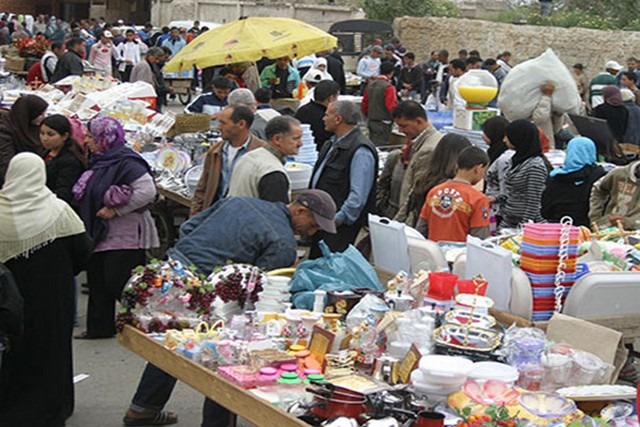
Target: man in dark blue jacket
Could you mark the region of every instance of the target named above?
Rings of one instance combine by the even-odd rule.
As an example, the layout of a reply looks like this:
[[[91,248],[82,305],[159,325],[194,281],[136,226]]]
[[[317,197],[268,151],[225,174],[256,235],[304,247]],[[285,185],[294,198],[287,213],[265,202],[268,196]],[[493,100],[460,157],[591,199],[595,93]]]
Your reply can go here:
[[[231,197],[221,200],[192,218],[181,226],[179,242],[167,252],[170,258],[178,260],[186,266],[194,265],[198,273],[209,275],[215,267],[224,265],[230,260],[236,263],[246,263],[258,266],[265,271],[292,266],[297,258],[297,246],[294,234],[310,236],[321,230],[326,233],[336,233],[334,219],[337,207],[330,195],[321,190],[305,190],[300,193],[294,202],[288,205],[270,202],[250,197]],[[177,422],[177,414],[162,411],[176,383],[176,379],[151,364],[147,365],[123,422],[128,426],[173,424]],[[205,399],[202,427],[227,427],[230,412],[212,400]]]
[[[233,82],[226,77],[217,77],[212,82],[212,91],[202,94],[192,101],[185,109],[185,113],[203,113],[212,115],[212,116],[216,114],[228,105],[227,98],[233,87]]]

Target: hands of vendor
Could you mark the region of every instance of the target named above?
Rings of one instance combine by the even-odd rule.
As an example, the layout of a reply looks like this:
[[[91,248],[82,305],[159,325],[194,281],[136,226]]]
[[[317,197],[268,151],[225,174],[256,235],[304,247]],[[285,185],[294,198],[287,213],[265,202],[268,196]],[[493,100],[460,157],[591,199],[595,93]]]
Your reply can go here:
[[[495,196],[491,196],[487,197],[489,203],[492,204],[490,203],[495,203],[497,200]]]
[[[617,226],[619,221],[623,227],[625,222],[625,217],[620,215],[609,215],[608,218],[610,222],[613,226]]]
[[[102,207],[96,214],[97,217],[107,220],[109,220],[117,216],[115,209],[106,207]]]
[[[269,83],[272,85],[277,85],[279,82],[279,78],[271,78],[270,80],[269,78]]]
[[[552,95],[555,89],[555,88],[554,84],[550,82],[545,82],[547,83],[542,84],[540,88],[540,89],[543,94],[543,95],[550,96]]]

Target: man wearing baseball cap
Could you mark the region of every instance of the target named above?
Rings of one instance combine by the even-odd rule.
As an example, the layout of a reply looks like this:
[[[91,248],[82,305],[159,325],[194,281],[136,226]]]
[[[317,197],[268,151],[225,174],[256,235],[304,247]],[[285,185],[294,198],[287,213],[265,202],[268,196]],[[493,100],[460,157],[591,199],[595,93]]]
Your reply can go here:
[[[88,60],[95,70],[107,77],[112,76],[112,59],[116,61],[116,62],[120,60],[120,56],[117,51],[113,42],[113,36],[111,32],[106,30],[97,35],[99,41],[91,46],[90,52]]]
[[[612,85],[618,85],[618,80],[615,78],[624,67],[615,60],[606,61],[605,68],[605,72],[601,73],[592,79],[589,86],[589,98],[592,109],[605,102],[604,101],[602,91],[605,86]]]
[[[250,197],[229,197],[221,200],[192,218],[181,226],[179,242],[168,251],[169,258],[180,261],[184,266],[195,266],[199,274],[209,275],[217,266],[224,266],[228,261],[255,265],[266,271],[293,266],[297,258],[297,244],[294,234],[310,236],[321,230],[327,233],[336,233],[334,219],[337,207],[330,195],[321,190],[305,190],[300,193],[292,204],[274,203]],[[177,422],[177,414],[163,410],[177,381],[156,366],[147,364],[129,408],[123,420],[126,426],[173,424]],[[229,419],[229,411],[207,398],[204,405],[202,426],[211,427],[227,426]]]

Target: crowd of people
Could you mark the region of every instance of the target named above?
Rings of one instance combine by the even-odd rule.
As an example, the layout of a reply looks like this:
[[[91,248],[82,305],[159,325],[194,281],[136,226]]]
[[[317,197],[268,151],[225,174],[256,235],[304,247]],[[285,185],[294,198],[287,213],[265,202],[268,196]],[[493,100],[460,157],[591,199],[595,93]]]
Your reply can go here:
[[[343,64],[337,52],[327,51],[301,58],[280,58],[199,70],[206,91],[185,108],[187,112],[210,114],[221,137],[208,149],[191,204],[190,219],[181,226],[179,239],[166,255],[206,275],[229,260],[253,264],[267,270],[289,267],[296,263],[296,235],[309,237],[311,259],[322,256],[320,240],[333,252],[345,250],[365,228],[369,213],[380,213],[417,229],[432,241],[465,241],[468,235],[486,238],[498,229],[515,228],[527,222],[556,222],[569,215],[577,225],[619,225],[635,230],[640,220],[640,161],[607,173],[598,163],[596,144],[586,137],[568,137],[564,166],[553,170],[543,153],[558,142],[546,124],[497,116],[486,121],[482,129],[488,152],[473,146],[466,137],[453,133],[442,135],[429,120],[423,103],[431,96],[452,106],[460,105],[456,82],[468,69],[486,67],[500,83],[511,69],[509,51],[483,61],[477,51],[459,51],[459,58],[449,61],[447,51],[433,52],[429,61],[421,66],[396,37],[383,48],[380,40],[365,50],[356,70],[365,81],[362,106],[338,97],[345,89]],[[76,273],[86,270],[89,290],[86,329],[76,339],[105,339],[115,337],[114,307],[134,267],[146,263],[146,250],[158,246],[158,235],[150,210],[157,198],[153,172],[140,155],[127,146],[124,126],[111,117],[97,117],[85,124],[58,114],[46,117],[47,103],[36,95],[24,95],[0,116],[0,293],[0,356],[7,345],[0,371],[0,419],[14,426],[61,426],[73,412],[72,337]],[[44,77],[53,81],[86,71],[85,57],[94,68],[124,81],[148,81],[157,88],[159,104],[171,91],[162,82],[161,64],[205,31],[196,22],[191,29],[166,28],[155,34],[150,23],[138,32],[93,19],[68,26],[54,18],[39,16],[35,22],[21,24],[20,17],[0,19],[0,32],[14,38],[28,32],[47,36],[54,42],[41,61]],[[635,70],[619,74],[620,66],[611,62],[606,73],[589,83],[590,110],[607,120],[616,139],[626,138],[637,94]],[[127,425],[161,425],[177,423],[177,415],[164,410],[176,380],[153,365],[147,365],[123,421]],[[302,124],[310,125],[319,155],[307,189],[293,198],[284,163],[302,147]],[[379,146],[388,145],[393,123],[406,138],[401,149],[391,152],[379,177]],[[203,410],[203,427],[226,426],[228,412],[208,399]],[[272,106],[273,98],[299,98],[301,106],[294,114],[282,114]],[[547,102],[555,87],[543,85],[540,96]],[[368,118],[369,135],[360,128],[362,113]],[[633,97],[627,100],[617,84],[627,87]],[[578,87],[588,90],[585,80],[577,79]]]

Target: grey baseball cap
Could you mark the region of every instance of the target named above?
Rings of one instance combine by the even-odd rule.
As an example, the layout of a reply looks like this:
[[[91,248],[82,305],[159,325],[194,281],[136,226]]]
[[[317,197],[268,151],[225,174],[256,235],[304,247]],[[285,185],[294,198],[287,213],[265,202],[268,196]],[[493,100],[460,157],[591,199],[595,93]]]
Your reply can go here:
[[[312,213],[317,224],[323,231],[334,234],[337,232],[334,220],[337,208],[331,196],[323,190],[313,189],[308,190],[304,190],[299,193],[295,201],[296,202],[308,208]]]

